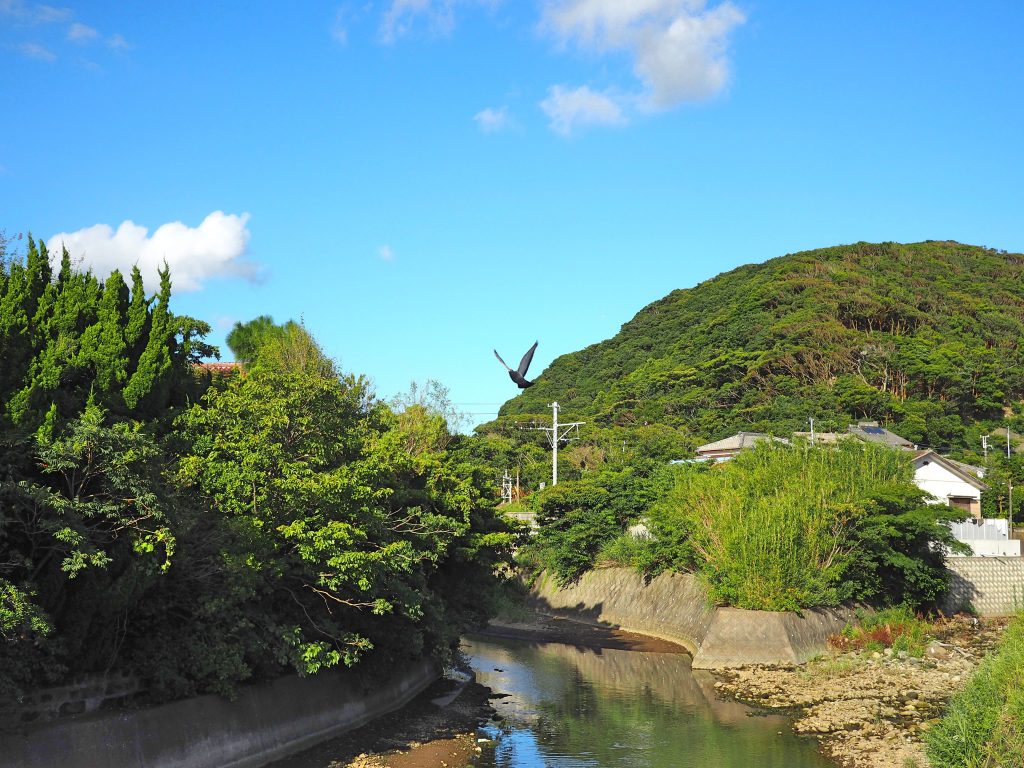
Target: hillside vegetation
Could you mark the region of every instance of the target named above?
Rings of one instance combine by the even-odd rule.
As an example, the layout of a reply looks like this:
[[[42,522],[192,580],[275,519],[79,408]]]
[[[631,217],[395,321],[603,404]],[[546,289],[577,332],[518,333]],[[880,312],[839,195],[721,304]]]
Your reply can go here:
[[[1024,256],[951,242],[926,242],[906,245],[861,243],[786,255],[760,264],[746,265],[689,289],[676,290],[641,310],[615,337],[556,359],[529,390],[504,404],[498,423],[549,412],[545,405],[558,399],[566,416],[587,419],[591,424],[624,427],[659,424],[682,429],[695,443],[720,438],[741,429],[785,434],[806,428],[808,417],[816,417],[819,428],[841,429],[855,419],[878,419],[915,443],[954,451],[975,443],[978,422],[1002,422],[1006,409],[1024,398]]]

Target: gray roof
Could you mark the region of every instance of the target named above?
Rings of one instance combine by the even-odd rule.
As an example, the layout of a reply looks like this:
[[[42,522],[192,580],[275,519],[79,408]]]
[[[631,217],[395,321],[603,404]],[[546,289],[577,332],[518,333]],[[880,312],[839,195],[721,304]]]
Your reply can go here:
[[[698,447],[695,452],[699,454],[722,451],[737,451],[752,447],[759,441],[770,440],[785,444],[789,441],[762,433],[750,432],[740,432],[732,436]]]
[[[882,427],[878,426],[877,422],[861,422],[856,425],[850,425],[847,432],[864,441],[878,443],[902,449],[911,450],[915,448],[914,444],[902,437]]]

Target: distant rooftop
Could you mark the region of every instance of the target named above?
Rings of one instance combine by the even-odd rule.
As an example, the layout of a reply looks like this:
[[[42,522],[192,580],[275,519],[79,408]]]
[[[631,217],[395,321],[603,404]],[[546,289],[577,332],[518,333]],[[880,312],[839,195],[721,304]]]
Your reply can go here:
[[[864,441],[878,443],[906,450],[914,450],[916,446],[904,438],[884,428],[879,426],[877,422],[869,421],[848,426],[848,433]]]
[[[242,364],[238,362],[208,362],[195,364],[194,368],[214,374],[223,375],[227,375],[242,371]]]
[[[732,436],[699,447],[695,450],[698,456],[728,452],[737,452],[744,449],[753,447],[756,443],[767,440],[788,444],[789,441],[763,433],[749,432],[740,432]]]

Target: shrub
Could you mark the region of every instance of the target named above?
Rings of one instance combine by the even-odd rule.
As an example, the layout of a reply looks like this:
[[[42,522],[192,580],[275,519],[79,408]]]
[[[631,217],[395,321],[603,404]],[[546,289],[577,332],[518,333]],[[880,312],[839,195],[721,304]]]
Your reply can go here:
[[[919,658],[924,654],[931,628],[929,623],[918,617],[905,605],[874,612],[858,612],[860,622],[858,626],[848,624],[840,634],[831,636],[828,641],[832,647],[844,651],[852,649],[874,651],[890,648],[896,653],[903,652]]]
[[[519,557],[521,564],[552,571],[562,586],[574,582],[600,559],[606,559],[601,553],[622,535],[626,527],[636,521],[656,498],[665,492],[671,476],[659,471],[667,465],[655,465],[641,469],[627,468],[590,473],[578,479],[563,482],[529,497],[527,504],[535,513],[540,528],[533,542],[522,550]]]
[[[945,506],[923,504],[922,492],[913,485],[909,455],[888,448],[849,441],[835,446],[790,448],[764,443],[727,463],[700,472],[686,466],[678,471],[676,487],[650,513],[653,531],[664,550],[660,557],[678,570],[695,570],[701,574],[715,603],[750,609],[793,611],[812,606],[834,605],[851,598],[866,599],[875,597],[917,605],[936,600],[947,586],[941,548],[953,541],[946,522],[962,514]]]

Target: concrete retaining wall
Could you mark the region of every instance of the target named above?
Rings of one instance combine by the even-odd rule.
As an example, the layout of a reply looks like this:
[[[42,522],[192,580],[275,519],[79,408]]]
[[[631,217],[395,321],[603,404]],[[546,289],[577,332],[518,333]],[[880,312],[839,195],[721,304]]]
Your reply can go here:
[[[0,730],[13,727],[20,723],[42,722],[75,715],[94,712],[105,706],[109,707],[127,702],[141,690],[139,680],[126,672],[112,672],[107,674],[87,676],[66,685],[49,687],[36,690],[18,700],[0,700]]]
[[[680,643],[695,655],[710,623],[715,610],[708,605],[706,592],[693,575],[665,573],[649,581],[631,569],[608,568],[587,572],[575,585],[560,589],[553,579],[544,574],[535,584],[533,591],[540,609],[551,613],[571,615],[575,619],[615,625],[624,629]]]
[[[706,592],[694,575],[662,574],[649,582],[630,569],[608,568],[586,573],[575,585],[562,589],[550,578],[539,578],[533,589],[535,606],[543,611],[596,623],[610,624],[629,630],[674,641],[686,647],[694,655],[693,668],[733,667],[748,664],[800,664],[825,651],[828,636],[839,631],[853,616],[853,611],[845,608],[808,610],[798,614],[709,607]]]
[[[943,606],[944,610],[951,613],[961,610],[972,610],[981,616],[995,616],[1012,614],[1024,607],[1024,558],[1014,557],[949,557],[946,563],[951,573],[950,592]]]
[[[0,764],[14,768],[122,768],[256,768],[344,732],[405,704],[438,677],[438,670],[432,662],[419,661],[397,672],[390,682],[367,687],[359,683],[355,674],[334,671],[308,678],[291,677],[243,689],[235,701],[205,696],[138,711],[91,715],[69,719],[15,733],[0,734]]]
[[[708,669],[743,666],[749,664],[801,664],[820,654],[826,649],[828,636],[840,632],[846,624],[855,621],[854,610],[847,608],[809,609],[798,614],[794,613],[743,610],[733,608],[718,608],[698,651],[694,657],[693,668]]]

